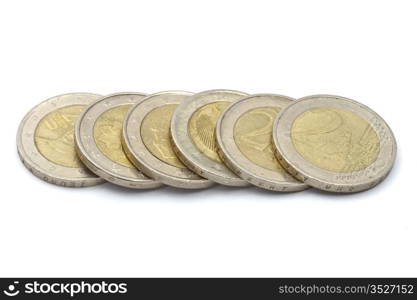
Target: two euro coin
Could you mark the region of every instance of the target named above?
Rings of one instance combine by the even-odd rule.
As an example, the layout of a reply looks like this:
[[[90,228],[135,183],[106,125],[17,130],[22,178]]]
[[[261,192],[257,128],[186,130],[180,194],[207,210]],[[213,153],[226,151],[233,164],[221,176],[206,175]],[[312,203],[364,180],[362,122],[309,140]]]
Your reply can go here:
[[[22,121],[18,130],[17,137],[17,147],[20,158],[26,167],[36,176],[50,183],[62,186],[75,187],[90,186],[103,183],[104,180],[88,170],[81,161],[76,153],[74,142],[74,124],[88,105],[101,98],[102,96],[94,94],[82,93],[73,93],[53,97],[41,103],[28,112]]]
[[[146,97],[146,94],[134,93],[120,93],[107,96],[95,102],[86,109],[79,118],[75,128],[75,133],[76,149],[79,156],[83,163],[94,173],[110,182],[124,187],[141,189],[156,188],[162,184],[146,176],[141,172],[130,162],[122,148],[122,127],[125,116],[129,109],[136,103]]]
[[[227,90],[210,90],[193,95],[182,101],[175,111],[171,123],[171,135],[174,149],[179,158],[185,165],[196,173],[205,178],[224,185],[233,186],[247,186],[248,182],[235,174],[224,164],[218,154],[218,148],[215,136],[216,125],[219,117],[223,110],[229,106],[234,102],[248,95],[242,92]]]
[[[272,129],[275,118],[282,109],[294,101],[294,99],[284,96],[267,94],[250,96],[234,103],[225,110],[218,121],[216,135],[221,157],[228,167],[245,180],[259,187],[275,191],[288,192],[298,191],[306,189],[308,186],[292,177],[279,163],[275,157],[274,152],[272,138]]]
[[[168,91],[150,95],[134,106],[126,115],[123,126],[123,147],[133,164],[151,178],[170,186],[189,189],[194,189],[207,188],[214,183],[201,177],[190,170],[180,161],[175,153],[170,140],[170,128],[172,115],[177,107],[184,101],[193,94],[192,93],[181,91]]]
[[[397,148],[393,133],[385,121],[375,112],[361,103],[344,97],[327,95],[317,95],[303,98],[288,105],[281,113],[275,121],[273,129],[273,139],[276,151],[276,155],[282,165],[294,176],[305,183],[315,188],[327,191],[345,193],[362,191],[374,187],[386,177],[392,168],[395,160]]]

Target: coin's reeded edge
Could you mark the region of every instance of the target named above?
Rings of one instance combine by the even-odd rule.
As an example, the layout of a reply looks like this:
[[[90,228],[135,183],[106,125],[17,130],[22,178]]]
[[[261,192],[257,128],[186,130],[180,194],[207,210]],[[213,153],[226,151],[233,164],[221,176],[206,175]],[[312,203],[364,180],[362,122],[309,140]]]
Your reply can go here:
[[[91,160],[89,153],[85,151],[81,137],[81,129],[83,120],[90,110],[92,108],[100,102],[112,97],[117,96],[132,95],[147,96],[143,93],[133,92],[121,92],[107,95],[90,104],[83,112],[78,119],[75,125],[74,137],[76,149],[77,154],[86,167],[95,174],[107,181],[113,184],[128,188],[137,189],[151,189],[161,187],[163,184],[150,178],[147,180],[133,180],[133,178],[126,177],[120,174],[112,173],[107,172],[100,167],[92,158]],[[133,106],[137,103],[131,103]]]
[[[18,149],[18,154],[20,159],[26,168],[34,175],[38,178],[51,184],[59,186],[68,187],[87,187],[96,185],[101,184],[105,182],[102,178],[96,177],[98,178],[83,179],[81,180],[77,179],[76,181],[71,178],[54,176],[54,177],[49,176],[46,172],[43,172],[35,167],[29,162],[24,158],[24,154]]]
[[[281,164],[286,170],[296,178],[315,188],[328,192],[339,193],[352,193],[364,191],[373,188],[384,180],[389,174],[393,167],[396,158],[397,148],[395,137],[390,127],[381,116],[367,106],[359,102],[342,96],[322,94],[317,94],[301,98],[288,106],[279,113],[274,123],[273,130],[274,153]],[[379,177],[371,178],[359,183],[341,183],[329,182],[311,174],[308,174],[294,164],[284,152],[279,141],[278,134],[278,128],[286,111],[290,110],[292,106],[297,105],[300,101],[318,97],[323,98],[330,98],[343,100],[347,101],[376,116],[389,133],[391,138],[391,155],[389,161],[383,165],[386,165],[385,170]],[[366,121],[374,127],[375,130],[375,125],[369,120]],[[376,131],[379,138],[381,138],[380,133],[377,129]],[[375,162],[369,166],[365,170],[371,167]],[[363,172],[363,170],[357,172]]]
[[[140,170],[146,175],[162,183],[173,187],[187,189],[204,189],[210,187],[215,183],[211,181],[204,178],[198,179],[188,179],[176,177],[172,178],[169,176],[158,170],[152,169],[150,168],[138,158],[128,136],[128,129],[131,116],[135,109],[149,98],[158,95],[171,94],[189,96],[193,94],[191,92],[181,91],[165,91],[151,94],[134,105],[127,113],[123,124],[122,137],[122,146],[129,160]],[[188,172],[192,172],[191,170],[187,170]],[[194,175],[198,176],[197,174]]]
[[[16,137],[17,151],[20,159],[25,167],[34,175],[40,179],[54,185],[66,187],[85,187],[94,186],[106,182],[102,178],[93,176],[95,177],[74,178],[56,175],[52,176],[47,173],[43,171],[43,169],[36,164],[25,151],[22,138],[23,130],[26,123],[36,110],[42,106],[47,105],[50,101],[64,96],[83,95],[92,95],[102,97],[102,95],[95,94],[91,93],[79,92],[75,92],[73,93],[67,93],[54,96],[47,99],[34,106],[30,111],[26,113],[19,126]],[[66,105],[61,107],[68,106]]]
[[[261,97],[271,97],[269,96],[279,97],[293,101],[295,101],[295,99],[287,96],[275,94],[255,94],[244,98],[232,104],[225,109],[221,115],[218,121],[216,128],[216,140],[219,147],[219,155],[224,163],[234,172],[243,179],[247,181],[251,184],[261,188],[273,191],[280,192],[295,192],[302,191],[309,188],[309,186],[301,182],[298,184],[282,183],[271,180],[267,178],[255,175],[252,174],[238,163],[234,161],[233,156],[229,153],[228,148],[225,144],[222,138],[223,123],[229,111],[233,110],[235,106],[240,105],[241,102],[252,98]]]
[[[183,120],[177,115],[181,112],[181,108],[179,105],[171,119],[170,133],[170,137],[173,148],[174,151],[180,160],[191,170],[202,177],[223,185],[235,187],[245,187],[249,186],[249,183],[236,174],[233,174],[233,170],[230,170],[231,175],[236,175],[236,178],[221,176],[219,171],[202,166],[201,164],[192,160],[187,157],[186,152],[183,148],[182,142],[179,141],[187,138],[187,143],[194,146],[195,150],[196,151],[200,152],[194,145],[194,142],[188,137],[188,123],[189,119],[185,120],[187,124],[180,124],[186,127],[185,133],[186,137],[180,137],[180,133],[175,130],[178,126],[178,123]],[[189,98],[204,96],[216,93],[226,93],[236,95],[241,95],[241,97],[249,96],[248,94],[237,90],[215,89],[213,90],[208,90],[194,94]],[[205,105],[217,102],[216,100],[211,102],[205,102],[204,105],[199,106],[194,112]],[[213,161],[212,164],[217,165],[221,168],[221,164]],[[222,167],[227,171],[227,166]],[[187,99],[189,101],[190,103],[193,99]]]

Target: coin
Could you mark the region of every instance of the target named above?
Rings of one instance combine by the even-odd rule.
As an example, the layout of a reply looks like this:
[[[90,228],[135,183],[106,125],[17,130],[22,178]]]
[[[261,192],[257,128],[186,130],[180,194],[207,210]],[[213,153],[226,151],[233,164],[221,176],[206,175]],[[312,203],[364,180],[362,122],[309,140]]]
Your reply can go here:
[[[140,172],[129,160],[123,150],[121,141],[123,120],[128,110],[136,103],[146,97],[146,94],[136,93],[119,93],[104,97],[90,105],[83,113],[78,120],[75,127],[75,141],[77,152],[83,163],[94,173],[108,181],[114,184],[130,188],[142,189],[155,188],[161,186],[161,183],[149,178]]]
[[[247,186],[248,182],[239,177],[226,167],[218,155],[218,148],[215,137],[215,131],[216,123],[222,111],[235,101],[248,95],[241,92],[229,90],[210,90],[193,95],[182,102],[175,111],[171,123],[171,135],[174,149],[181,160],[184,164],[196,173],[203,177],[224,185],[235,186]]]
[[[192,95],[192,93],[180,91],[167,91],[153,94],[145,98],[134,106],[127,114],[123,126],[123,146],[130,160],[144,173],[150,177],[165,184],[176,187],[191,189],[205,188],[211,186],[213,182],[199,176],[187,168],[177,157],[172,147],[169,135],[172,114],[179,104],[188,97]]]
[[[241,177],[252,184],[265,189],[284,192],[298,191],[306,189],[307,185],[297,180],[286,172],[275,157],[272,142],[272,129],[273,123],[280,110],[284,107],[293,102],[294,99],[284,96],[268,94],[260,94],[244,98],[230,105],[222,114],[217,124],[216,133],[217,142],[219,147],[219,153],[226,165]]]
[[[303,98],[284,108],[274,123],[273,136],[277,156],[283,166],[292,174],[300,180],[313,187],[327,191],[345,193],[362,191],[373,187],[383,180],[392,168],[396,155],[396,141],[390,128],[381,117],[365,105],[344,97],[327,95],[316,95]]]
[[[81,162],[76,153],[74,142],[74,123],[87,106],[89,104],[103,96],[85,93],[73,93],[53,97],[41,103],[28,112],[22,121],[18,130],[17,137],[17,147],[20,158],[26,167],[36,176],[50,183],[62,186],[75,187],[90,186],[102,183],[105,181],[89,171]]]

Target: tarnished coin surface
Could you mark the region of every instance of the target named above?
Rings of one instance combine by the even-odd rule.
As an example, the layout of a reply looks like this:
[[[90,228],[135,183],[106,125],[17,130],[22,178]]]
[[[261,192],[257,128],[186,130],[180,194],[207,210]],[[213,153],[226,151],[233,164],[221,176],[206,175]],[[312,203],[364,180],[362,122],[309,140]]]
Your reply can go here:
[[[221,116],[217,124],[216,135],[220,155],[225,163],[237,174],[247,181],[259,187],[275,191],[288,192],[298,191],[306,189],[307,185],[297,180],[286,171],[279,163],[274,154],[272,138],[272,129],[274,121],[281,109],[293,102],[294,99],[284,96],[268,94],[261,94],[247,97],[235,102],[226,109]]]
[[[203,177],[224,185],[235,186],[247,186],[248,182],[235,174],[222,162],[218,154],[218,148],[215,137],[216,123],[222,111],[232,103],[248,95],[241,92],[229,90],[210,90],[193,95],[182,102],[175,111],[171,123],[171,136],[174,149],[182,162],[193,171]]]
[[[20,125],[17,135],[17,147],[20,158],[26,167],[36,176],[50,183],[62,186],[75,187],[90,186],[102,183],[105,181],[88,170],[79,159],[75,149],[74,138],[74,124],[80,115],[88,105],[102,97],[100,95],[85,93],[73,93],[53,97],[43,102],[36,106],[25,116]]]
[[[136,103],[146,97],[146,94],[136,93],[119,93],[104,97],[87,107],[78,120],[75,129],[75,138],[77,153],[84,164],[93,172],[99,176],[112,183],[129,188],[144,189],[155,188],[161,186],[160,183],[146,176],[142,173],[130,162],[122,148],[122,141],[121,143],[123,121],[128,110]]]
[[[125,151],[130,159],[143,173],[156,180],[171,186],[189,189],[194,189],[205,188],[211,186],[213,182],[199,176],[190,170],[179,160],[174,151],[170,139],[170,127],[172,115],[179,104],[193,93],[178,91],[168,91],[150,95],[142,100],[129,110],[125,118],[123,126],[123,146]]]
[[[297,178],[309,185],[322,190],[341,193],[356,192],[371,188],[383,180],[392,168],[396,155],[396,141],[390,128],[380,116],[364,105],[353,100],[339,96],[323,95],[316,95],[302,98],[283,109],[274,124],[273,135],[277,158],[286,169]]]

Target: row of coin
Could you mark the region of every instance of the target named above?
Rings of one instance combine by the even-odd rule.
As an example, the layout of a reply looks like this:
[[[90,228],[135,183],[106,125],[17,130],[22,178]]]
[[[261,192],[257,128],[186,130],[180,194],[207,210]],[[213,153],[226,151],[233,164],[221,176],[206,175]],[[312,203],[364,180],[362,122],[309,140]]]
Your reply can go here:
[[[252,184],[265,189],[282,192],[301,191],[311,186],[323,190],[335,192],[355,192],[369,189],[383,180],[392,168],[396,154],[396,142],[391,130],[382,118],[366,106],[355,101],[338,96],[322,95],[310,96],[297,100],[285,96],[270,94],[247,95],[241,92],[229,90],[211,90],[195,94],[181,91],[169,91],[147,95],[139,93],[121,93],[105,96],[83,93],[66,94],[48,99],[32,109],[23,119],[17,136],[18,152],[24,164],[37,176],[51,183],[66,186],[89,186],[101,183],[105,180],[124,187],[142,189],[156,188],[164,184],[180,188],[193,189],[207,188],[216,183],[231,186],[246,186]]]

